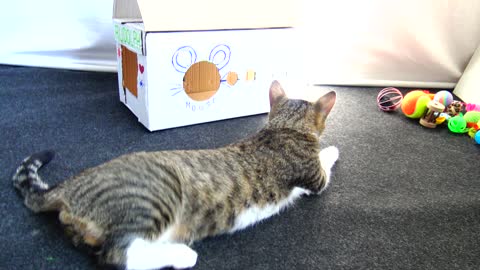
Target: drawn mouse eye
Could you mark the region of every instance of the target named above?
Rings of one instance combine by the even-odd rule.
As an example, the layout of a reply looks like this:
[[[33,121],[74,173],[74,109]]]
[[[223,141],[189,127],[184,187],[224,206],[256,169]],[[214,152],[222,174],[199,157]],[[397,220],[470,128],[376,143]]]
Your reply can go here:
[[[172,57],[172,64],[177,71],[182,73],[186,73],[190,66],[196,62],[197,56],[197,55],[195,51],[192,47],[188,46],[185,46],[180,48],[176,51]]]
[[[209,62],[214,63],[217,67],[220,70],[227,65],[230,59],[230,55],[231,53],[230,49],[227,45],[221,44],[213,48],[210,54],[209,58]]]

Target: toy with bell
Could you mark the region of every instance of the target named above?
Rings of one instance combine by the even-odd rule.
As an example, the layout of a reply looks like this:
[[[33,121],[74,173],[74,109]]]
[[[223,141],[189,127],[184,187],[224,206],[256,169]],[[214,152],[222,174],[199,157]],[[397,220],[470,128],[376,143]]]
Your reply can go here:
[[[419,121],[422,126],[429,128],[435,128],[437,125],[437,119],[440,115],[445,109],[445,106],[441,103],[437,101],[433,100],[427,103],[427,112]]]

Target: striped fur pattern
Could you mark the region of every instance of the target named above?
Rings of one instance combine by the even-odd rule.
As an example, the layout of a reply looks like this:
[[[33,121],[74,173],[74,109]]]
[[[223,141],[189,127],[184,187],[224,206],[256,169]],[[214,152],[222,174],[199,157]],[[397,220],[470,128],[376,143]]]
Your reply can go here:
[[[198,256],[189,246],[192,242],[206,237],[239,230],[277,213],[303,194],[319,193],[324,190],[329,180],[331,168],[338,156],[338,150],[332,147],[319,151],[319,137],[325,127],[325,120],[335,102],[335,92],[330,92],[315,103],[288,99],[279,83],[274,81],[270,90],[271,111],[267,125],[258,133],[247,139],[218,149],[186,151],[140,152],[124,155],[96,167],[88,169],[54,187],[49,187],[38,175],[37,170],[53,158],[53,151],[43,151],[24,160],[13,177],[13,183],[25,199],[25,205],[36,212],[49,211],[58,211],[60,220],[75,245],[87,245],[97,250],[100,264],[113,266],[124,269],[156,269],[169,266],[176,268],[193,267]]]

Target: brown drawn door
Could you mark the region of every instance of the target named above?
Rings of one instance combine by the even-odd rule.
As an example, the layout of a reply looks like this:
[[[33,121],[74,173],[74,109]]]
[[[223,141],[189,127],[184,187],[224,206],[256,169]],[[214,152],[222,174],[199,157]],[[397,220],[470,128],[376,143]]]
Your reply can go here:
[[[138,67],[137,54],[131,51],[122,45],[121,47],[122,55],[122,68],[123,72],[122,75],[123,87],[127,89],[137,98],[137,80],[138,70],[137,65]]]

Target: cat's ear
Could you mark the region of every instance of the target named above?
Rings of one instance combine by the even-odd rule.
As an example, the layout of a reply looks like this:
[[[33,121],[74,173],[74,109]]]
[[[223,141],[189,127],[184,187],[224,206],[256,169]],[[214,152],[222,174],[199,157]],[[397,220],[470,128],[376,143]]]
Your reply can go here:
[[[282,87],[278,81],[274,80],[271,85],[270,87],[269,94],[270,103],[270,107],[272,107],[276,104],[281,100],[286,97],[285,93]]]
[[[328,93],[319,98],[315,103],[315,110],[319,119],[325,120],[328,115],[333,107],[335,103],[336,99],[336,92],[332,91]]]

